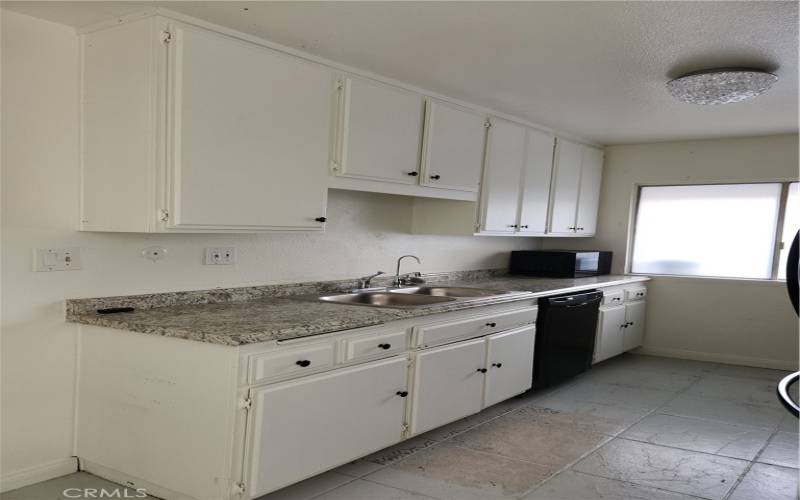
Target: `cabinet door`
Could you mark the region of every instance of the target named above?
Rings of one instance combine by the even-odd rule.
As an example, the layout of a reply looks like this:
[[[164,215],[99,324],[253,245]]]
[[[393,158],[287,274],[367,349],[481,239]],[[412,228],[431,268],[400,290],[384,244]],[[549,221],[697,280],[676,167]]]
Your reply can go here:
[[[625,306],[626,311],[625,318],[627,326],[624,330],[624,343],[623,347],[625,351],[638,347],[642,345],[644,332],[645,308],[646,301],[639,301],[630,303]]]
[[[528,390],[532,384],[534,347],[535,343],[535,324],[517,329],[492,335],[487,338],[487,375],[484,396],[484,406],[491,406]]]
[[[251,497],[259,496],[400,441],[406,399],[395,393],[406,390],[408,359],[402,357],[367,364],[252,390],[250,396],[252,403],[251,419],[248,424],[249,492]]]
[[[418,184],[424,105],[423,97],[388,85],[361,78],[348,77],[343,80],[340,126],[339,175],[349,177],[408,184]]]
[[[625,318],[625,306],[617,306],[615,307],[601,308],[599,312],[598,324],[596,336],[593,363],[597,363],[609,358],[620,354],[624,352],[623,341],[623,337]]]
[[[595,234],[599,203],[603,166],[603,151],[593,147],[584,147],[577,212],[576,231],[579,235],[590,236]]]
[[[170,43],[170,171],[167,196],[170,202],[168,227],[194,229],[322,229],[322,224],[314,220],[325,213],[328,161],[330,146],[330,125],[332,73],[324,67],[293,58],[259,46],[197,28],[176,26],[172,28],[174,40]]]
[[[488,232],[514,233],[518,224],[518,208],[521,177],[524,159],[526,134],[526,129],[519,125],[494,118],[488,134],[487,151],[487,158],[481,195],[481,230]]]
[[[582,145],[565,140],[559,139],[557,143],[555,165],[554,163],[551,197],[551,214],[549,232],[556,234],[575,234],[576,212],[579,191],[583,149]]]
[[[419,352],[416,357],[414,384],[412,391],[411,434],[418,434],[474,413],[481,411],[485,374],[480,371],[485,370],[486,354],[485,341],[483,338]]]
[[[540,235],[546,232],[547,217],[553,159],[555,137],[549,134],[530,129],[527,132],[527,142],[522,184],[522,193],[520,206],[519,227],[520,234],[530,233]]]
[[[468,110],[433,100],[428,100],[426,108],[424,149],[421,184],[426,186],[476,192],[479,188],[483,163],[486,132],[486,120],[484,116]]]

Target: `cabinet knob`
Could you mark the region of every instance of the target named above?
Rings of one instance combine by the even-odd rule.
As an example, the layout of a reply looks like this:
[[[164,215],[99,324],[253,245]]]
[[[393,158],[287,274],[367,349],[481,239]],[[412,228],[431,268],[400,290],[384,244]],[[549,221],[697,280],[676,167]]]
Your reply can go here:
[[[519,226],[516,224],[510,224],[512,225],[507,225],[507,227],[512,228],[516,228]]]
[[[302,367],[308,367],[311,363],[311,361],[309,360],[299,360],[295,363],[298,365]]]
[[[403,398],[407,397],[408,393],[407,391],[397,391],[396,394],[397,395]]]
[[[519,227],[522,229],[526,229],[530,226],[526,225],[520,225]]]
[[[576,227],[569,227],[566,229],[570,230],[574,230],[572,231],[576,230]]]
[[[501,368],[502,367],[502,363],[493,363],[492,366],[497,368]]]
[[[628,322],[627,325],[632,326],[634,325],[634,322]]]
[[[414,177],[418,176],[419,175],[418,172],[414,171],[410,172],[408,172],[407,175]]]
[[[498,325],[494,322],[490,322],[485,324],[487,325],[485,326],[490,327],[495,327]]]
[[[619,301],[622,300],[618,297],[615,297],[611,299],[613,303],[614,300],[615,301]]]
[[[438,180],[442,177],[440,175],[436,174],[435,175],[431,175],[430,178],[434,180]]]
[[[314,219],[314,220],[318,222],[323,223],[327,221],[327,218],[325,217],[318,217]]]
[[[387,350],[391,348],[391,344],[387,343],[381,343],[383,344],[379,344],[378,346],[380,349]]]
[[[627,328],[627,323],[620,325],[620,328]]]
[[[488,370],[485,368],[479,368],[478,367],[477,372],[483,373],[487,373]]]
[[[582,227],[576,227],[575,229],[579,231],[583,231],[585,229]]]

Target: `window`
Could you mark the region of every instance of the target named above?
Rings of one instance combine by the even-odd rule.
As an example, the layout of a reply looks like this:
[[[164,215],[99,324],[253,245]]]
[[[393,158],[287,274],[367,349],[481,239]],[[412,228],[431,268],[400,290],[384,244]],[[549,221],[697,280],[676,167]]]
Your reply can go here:
[[[764,279],[784,279],[786,257],[791,240],[800,226],[800,193],[796,183],[721,184],[668,186],[647,186],[640,189],[633,247],[631,271],[635,273]]]

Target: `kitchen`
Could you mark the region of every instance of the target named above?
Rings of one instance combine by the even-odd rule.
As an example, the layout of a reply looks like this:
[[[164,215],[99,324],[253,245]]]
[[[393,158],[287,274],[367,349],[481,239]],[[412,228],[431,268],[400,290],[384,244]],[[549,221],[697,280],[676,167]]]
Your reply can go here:
[[[473,3],[267,2],[3,2],[2,9],[2,451],[1,498],[98,498],[101,491],[165,498],[366,499],[797,498],[797,419],[779,403],[776,384],[798,368],[798,322],[786,292],[793,263],[788,251],[798,229],[797,4],[790,2],[567,2]]]

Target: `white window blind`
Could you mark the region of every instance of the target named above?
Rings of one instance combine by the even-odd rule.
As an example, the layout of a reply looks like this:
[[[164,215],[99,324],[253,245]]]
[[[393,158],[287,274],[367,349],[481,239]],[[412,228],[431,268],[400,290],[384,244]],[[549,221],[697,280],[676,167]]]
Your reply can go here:
[[[632,273],[767,279],[773,277],[773,262],[776,228],[781,201],[782,183],[760,183],[756,184],[731,184],[641,187],[640,192],[632,256]],[[794,203],[798,203],[796,189]]]

